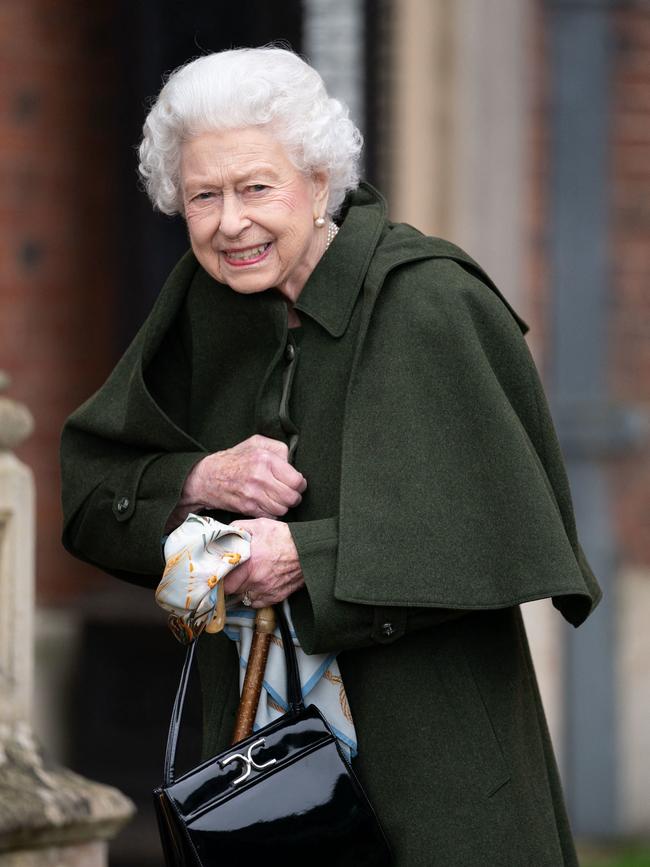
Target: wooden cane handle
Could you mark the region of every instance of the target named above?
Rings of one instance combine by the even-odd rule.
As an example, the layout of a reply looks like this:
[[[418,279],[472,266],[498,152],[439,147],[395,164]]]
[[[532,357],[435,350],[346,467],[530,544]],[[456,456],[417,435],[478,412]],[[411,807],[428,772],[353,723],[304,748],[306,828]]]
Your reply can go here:
[[[232,739],[233,744],[239,742],[252,734],[254,721],[257,712],[272,634],[275,628],[275,613],[272,608],[265,608],[258,611],[255,622],[255,631],[252,642]]]
[[[276,615],[273,607],[265,607],[257,611],[255,621],[255,632],[261,634],[267,634],[271,635],[275,631],[276,625]]]

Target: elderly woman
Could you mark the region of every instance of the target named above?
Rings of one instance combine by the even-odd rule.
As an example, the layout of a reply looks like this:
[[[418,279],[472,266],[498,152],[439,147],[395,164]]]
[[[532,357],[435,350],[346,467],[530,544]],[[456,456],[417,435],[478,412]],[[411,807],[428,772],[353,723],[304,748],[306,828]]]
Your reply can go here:
[[[251,558],[227,577],[225,590],[257,608],[287,599],[300,643],[307,653],[336,652],[360,746],[355,766],[392,845],[397,865],[556,867],[577,863],[518,604],[548,596],[568,621],[579,626],[598,600],[598,588],[578,544],[567,480],[540,383],[522,335],[527,328],[476,263],[456,246],[387,220],[384,200],[373,188],[357,181],[361,138],[340,102],[328,97],[318,74],[290,51],[270,48],[228,51],[199,58],[171,74],[145,122],[140,169],[155,208],[183,215],[192,247],[173,270],[145,324],[105,385],[70,418],[63,434],[64,543],[72,553],[124,579],[153,588],[162,573],[161,537],[197,510],[252,532]],[[238,697],[237,659],[232,643],[219,634],[199,643],[207,756],[227,747]]]

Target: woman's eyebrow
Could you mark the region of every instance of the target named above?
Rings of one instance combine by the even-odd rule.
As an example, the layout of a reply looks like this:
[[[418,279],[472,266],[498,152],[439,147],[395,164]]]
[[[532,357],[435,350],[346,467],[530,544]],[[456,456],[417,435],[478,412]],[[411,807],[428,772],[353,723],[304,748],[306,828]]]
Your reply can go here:
[[[234,175],[235,181],[237,183],[248,180],[253,177],[260,177],[277,178],[277,173],[272,166],[264,164],[260,164],[249,167]]]
[[[264,164],[259,164],[241,170],[241,171],[234,173],[230,180],[233,184],[240,184],[255,177],[267,178],[275,180],[279,176],[272,166]],[[218,184],[213,180],[213,176],[208,172],[189,176],[182,185],[183,192],[196,186],[209,186],[215,189],[221,189],[222,183]]]

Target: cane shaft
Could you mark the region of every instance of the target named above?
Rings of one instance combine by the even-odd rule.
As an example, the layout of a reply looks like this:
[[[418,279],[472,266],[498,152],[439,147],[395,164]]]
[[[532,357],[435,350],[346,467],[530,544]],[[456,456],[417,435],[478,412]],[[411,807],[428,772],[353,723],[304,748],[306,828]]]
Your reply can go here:
[[[233,734],[232,743],[237,743],[252,734],[254,721],[257,712],[271,639],[275,626],[275,615],[272,608],[265,608],[259,610],[256,616],[255,627],[244,681]]]

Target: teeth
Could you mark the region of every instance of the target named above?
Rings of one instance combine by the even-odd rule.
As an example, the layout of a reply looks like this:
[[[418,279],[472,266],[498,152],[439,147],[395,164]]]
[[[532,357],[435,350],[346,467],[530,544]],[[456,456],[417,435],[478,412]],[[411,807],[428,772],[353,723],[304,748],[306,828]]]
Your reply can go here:
[[[262,254],[269,245],[270,242],[261,245],[258,247],[239,252],[227,251],[228,258],[242,261],[254,258]]]

